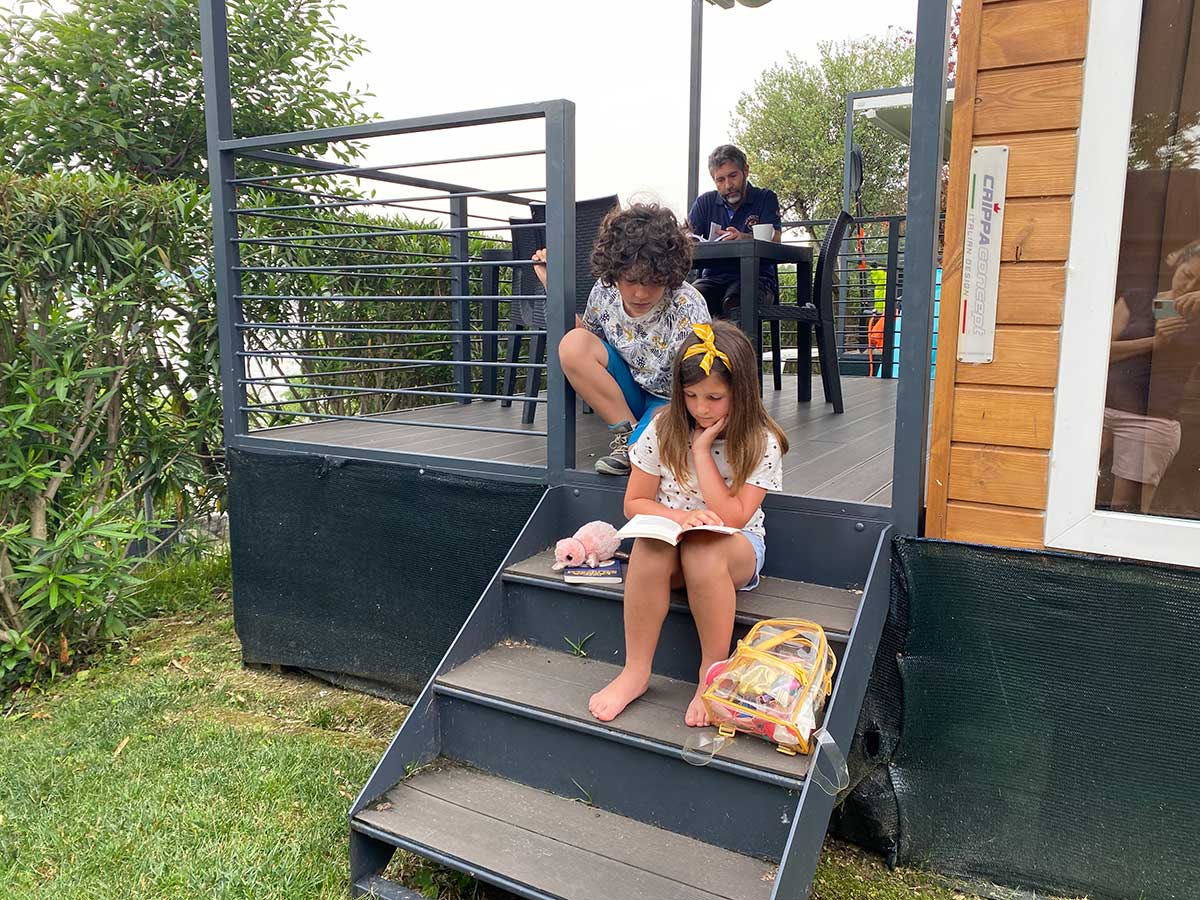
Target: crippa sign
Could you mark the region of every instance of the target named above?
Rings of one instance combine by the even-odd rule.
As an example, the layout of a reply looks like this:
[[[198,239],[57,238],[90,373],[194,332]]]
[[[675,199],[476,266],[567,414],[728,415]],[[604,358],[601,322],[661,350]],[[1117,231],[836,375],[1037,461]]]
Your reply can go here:
[[[996,310],[1009,146],[998,145],[974,148],[972,152],[963,254],[960,332],[956,359],[966,363],[991,363],[994,353]]]

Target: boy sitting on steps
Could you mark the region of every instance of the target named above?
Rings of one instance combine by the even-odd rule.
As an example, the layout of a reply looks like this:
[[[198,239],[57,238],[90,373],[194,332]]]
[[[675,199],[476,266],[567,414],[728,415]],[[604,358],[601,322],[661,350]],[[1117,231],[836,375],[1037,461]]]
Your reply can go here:
[[[592,256],[592,270],[598,279],[590,293],[584,314],[562,340],[557,350],[564,372],[576,391],[608,425],[613,437],[609,453],[595,462],[596,472],[612,475],[629,475],[630,468],[628,448],[639,438],[657,410],[669,401],[673,360],[680,346],[693,332],[693,325],[710,322],[707,305],[697,290],[683,280],[691,269],[691,243],[671,211],[653,204],[635,204],[625,210],[613,210],[602,223]],[[545,266],[535,266],[536,273],[545,285]],[[545,262],[545,249],[533,254],[534,261]]]

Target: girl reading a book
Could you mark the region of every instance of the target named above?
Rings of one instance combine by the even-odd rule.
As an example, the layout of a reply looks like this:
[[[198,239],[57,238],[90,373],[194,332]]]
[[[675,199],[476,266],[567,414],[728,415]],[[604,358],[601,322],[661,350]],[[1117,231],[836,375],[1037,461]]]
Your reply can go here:
[[[761,503],[768,490],[782,490],[781,456],[789,449],[785,433],[766,412],[759,396],[757,355],[746,337],[732,323],[697,324],[674,360],[671,399],[666,409],[650,422],[638,443],[630,448],[631,473],[624,500],[625,516],[654,515],[668,518],[685,528],[678,545],[640,536],[635,542],[628,566],[624,603],[626,658],[623,670],[611,683],[591,697],[588,709],[601,722],[613,719],[648,688],[653,656],[673,588],[685,587],[701,643],[700,685],[709,666],[729,655],[734,619],[736,590],[757,587],[765,553],[765,528]],[[688,726],[709,725],[699,686],[684,716]],[[686,530],[699,525],[727,525],[739,530],[733,534]]]

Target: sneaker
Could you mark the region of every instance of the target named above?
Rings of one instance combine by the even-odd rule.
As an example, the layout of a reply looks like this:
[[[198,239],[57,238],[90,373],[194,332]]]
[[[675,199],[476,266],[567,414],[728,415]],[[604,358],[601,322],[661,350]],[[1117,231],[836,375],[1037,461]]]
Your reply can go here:
[[[597,460],[594,467],[598,473],[615,476],[627,476],[631,468],[629,460],[628,439],[633,430],[633,426],[627,421],[623,421],[614,425],[610,425],[609,429],[613,434],[609,454]]]

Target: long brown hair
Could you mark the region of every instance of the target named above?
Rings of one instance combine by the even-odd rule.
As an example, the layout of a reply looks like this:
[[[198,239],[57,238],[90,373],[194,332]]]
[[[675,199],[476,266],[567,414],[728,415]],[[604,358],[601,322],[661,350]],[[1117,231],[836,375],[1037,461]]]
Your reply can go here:
[[[730,366],[718,357],[712,359],[710,372],[706,373],[700,364],[705,354],[697,354],[685,359],[687,349],[703,342],[695,333],[685,341],[674,360],[671,399],[667,408],[656,420],[660,460],[682,485],[690,477],[687,462],[690,438],[697,426],[686,407],[683,389],[704,380],[710,373],[720,376],[730,390],[730,408],[723,434],[726,456],[733,475],[732,491],[739,491],[766,453],[767,429],[776,436],[782,454],[786,454],[789,447],[785,432],[766,412],[759,393],[758,371],[760,362],[750,342],[736,326],[724,321],[712,322],[715,347],[729,357]]]

